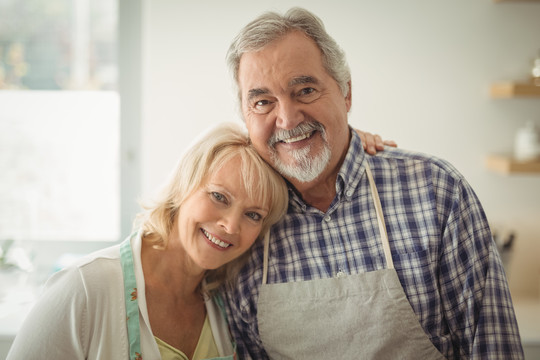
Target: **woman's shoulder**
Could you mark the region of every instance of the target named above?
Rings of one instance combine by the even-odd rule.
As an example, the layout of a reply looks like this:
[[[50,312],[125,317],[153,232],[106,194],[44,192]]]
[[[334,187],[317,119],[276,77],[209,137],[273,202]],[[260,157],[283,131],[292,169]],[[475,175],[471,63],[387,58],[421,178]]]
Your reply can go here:
[[[97,251],[79,258],[75,260],[65,267],[55,273],[50,277],[45,286],[46,290],[51,288],[64,287],[68,292],[70,288],[74,292],[84,290],[84,293],[94,293],[101,290],[108,291],[112,288],[118,287],[118,281],[122,281],[122,271],[120,261],[119,245],[115,245]]]

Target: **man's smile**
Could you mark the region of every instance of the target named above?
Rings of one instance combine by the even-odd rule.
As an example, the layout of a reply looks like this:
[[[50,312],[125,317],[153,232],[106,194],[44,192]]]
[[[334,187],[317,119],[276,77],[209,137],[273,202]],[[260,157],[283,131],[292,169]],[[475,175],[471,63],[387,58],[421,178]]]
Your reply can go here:
[[[306,139],[310,138],[315,132],[316,131],[312,131],[312,132],[302,134],[298,136],[280,140],[282,142],[287,144],[297,142]]]

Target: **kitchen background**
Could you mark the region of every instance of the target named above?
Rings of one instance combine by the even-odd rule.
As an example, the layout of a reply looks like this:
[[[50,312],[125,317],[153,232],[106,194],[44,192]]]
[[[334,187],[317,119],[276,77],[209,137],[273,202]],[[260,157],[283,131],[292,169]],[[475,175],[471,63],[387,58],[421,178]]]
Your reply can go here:
[[[538,297],[540,284],[540,173],[503,175],[491,171],[483,165],[489,154],[512,154],[516,131],[531,120],[540,128],[540,97],[497,99],[490,96],[490,85],[500,82],[526,82],[530,80],[533,61],[540,51],[540,2],[523,2],[515,1],[496,3],[491,0],[335,1],[275,1],[271,8],[249,1],[150,1],[144,5],[143,46],[142,191],[147,194],[157,187],[176,161],[181,150],[201,131],[217,122],[237,119],[236,104],[225,62],[225,54],[231,40],[243,25],[266,9],[286,10],[293,5],[304,6],[320,16],[329,31],[346,52],[352,74],[353,107],[349,117],[350,125],[397,141],[400,147],[435,154],[450,161],[463,173],[476,191],[494,228],[503,240],[515,232],[512,256],[507,265],[513,294]]]
[[[540,1],[446,0],[356,0],[303,0],[299,1],[275,0],[271,7],[245,0],[220,1],[216,0],[187,1],[175,0],[119,0],[119,48],[122,142],[111,146],[120,146],[122,177],[120,193],[128,205],[112,204],[121,209],[119,237],[126,236],[136,210],[135,199],[150,197],[167,176],[185,147],[201,132],[220,121],[239,121],[231,80],[225,64],[225,54],[231,40],[243,25],[265,10],[285,10],[292,6],[305,7],[321,17],[330,33],[345,50],[352,73],[353,106],[348,119],[351,125],[396,141],[400,147],[433,154],[449,160],[462,172],[477,192],[499,241],[505,242],[513,237],[512,246],[503,253],[512,294],[524,319],[532,319],[535,324],[524,323],[526,339],[531,346],[540,346],[540,306],[535,305],[540,297],[540,167],[537,162],[528,167],[536,172],[502,173],[486,167],[486,158],[493,154],[512,155],[517,131],[529,122],[540,128],[540,88],[529,88],[536,96],[516,96],[501,98],[491,95],[492,85],[502,83],[526,83],[530,81],[534,58],[540,55]],[[31,242],[41,269],[54,268],[64,253],[83,253],[111,244],[97,236],[99,241],[59,241],[52,239]],[[12,336],[0,307],[0,359]]]

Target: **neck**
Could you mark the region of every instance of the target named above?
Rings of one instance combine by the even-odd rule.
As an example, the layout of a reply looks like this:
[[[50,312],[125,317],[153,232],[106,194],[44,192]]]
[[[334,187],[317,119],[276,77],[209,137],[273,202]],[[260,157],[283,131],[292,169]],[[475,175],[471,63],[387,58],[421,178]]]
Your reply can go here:
[[[327,177],[324,181],[318,178],[311,182],[307,183],[299,182],[293,179],[291,183],[300,194],[305,202],[323,212],[327,211],[336,195],[336,190],[335,186],[337,175],[338,174]]]
[[[143,241],[143,245],[141,254],[145,283],[145,294],[149,321],[152,328],[152,334],[173,347],[182,351],[191,359],[196,348],[204,322],[206,314],[204,299],[200,291],[199,285],[204,275],[204,271],[199,268],[198,274],[187,260],[185,251],[176,249],[174,244],[170,240],[166,250],[157,249]]]
[[[174,297],[188,299],[199,299],[200,295],[200,285],[204,277],[204,271],[198,270],[190,265],[182,249],[176,249],[171,244],[165,249],[160,249],[154,248],[154,246],[143,241],[141,256],[143,270],[146,287],[156,289],[167,290]]]

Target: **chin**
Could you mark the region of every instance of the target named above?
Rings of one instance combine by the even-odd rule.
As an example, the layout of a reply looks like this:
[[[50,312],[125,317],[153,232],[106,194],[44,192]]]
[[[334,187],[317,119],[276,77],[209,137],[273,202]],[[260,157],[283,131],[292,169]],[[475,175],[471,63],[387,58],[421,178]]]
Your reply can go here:
[[[225,262],[213,262],[209,263],[206,263],[201,265],[202,268],[208,271],[209,270],[215,270],[221,267],[227,263]]]

